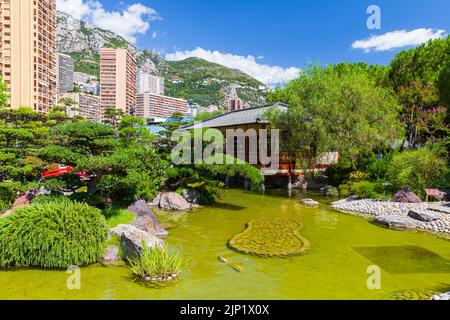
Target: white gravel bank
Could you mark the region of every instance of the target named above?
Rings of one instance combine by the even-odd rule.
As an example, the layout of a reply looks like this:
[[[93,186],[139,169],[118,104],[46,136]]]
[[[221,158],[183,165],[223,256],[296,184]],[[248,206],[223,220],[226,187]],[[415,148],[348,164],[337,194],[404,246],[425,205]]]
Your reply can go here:
[[[415,224],[417,229],[423,230],[429,232],[450,235],[450,214],[442,212],[436,210],[440,208],[436,203],[431,204],[423,203],[416,204],[410,203],[399,203],[387,201],[382,201],[371,199],[356,200],[350,199],[344,199],[331,204],[333,208],[345,212],[363,216],[375,218],[385,216],[408,216],[410,210],[429,212],[436,216],[436,220],[428,222],[418,220],[411,218],[411,222]],[[449,207],[443,207],[444,212]]]

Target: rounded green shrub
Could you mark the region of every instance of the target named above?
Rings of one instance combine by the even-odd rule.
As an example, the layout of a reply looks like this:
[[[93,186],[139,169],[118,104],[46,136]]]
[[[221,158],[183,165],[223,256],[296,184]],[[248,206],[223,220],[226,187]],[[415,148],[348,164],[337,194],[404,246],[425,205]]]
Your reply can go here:
[[[19,208],[9,215],[0,219],[0,267],[30,267],[63,268],[73,265],[84,265],[98,261],[102,254],[107,232],[106,223],[104,218],[99,210],[86,204],[74,202],[67,200],[62,200]]]
[[[351,187],[351,183],[347,182],[349,183],[342,184],[338,186],[340,196],[345,198],[346,197],[350,197],[348,196],[352,195]]]
[[[0,200],[0,213],[2,213],[8,210],[8,209],[10,205],[9,203],[5,203],[4,201]]]
[[[364,181],[359,181],[352,184],[351,189],[351,191],[357,195],[359,199],[370,199],[383,198],[383,194],[380,193],[380,188],[378,184],[374,182],[363,180]]]
[[[398,154],[393,157],[387,171],[387,176],[392,185],[395,190],[399,190],[405,186],[409,187],[417,194],[423,198],[425,195],[424,188],[449,188],[450,184],[448,179],[449,169],[447,165],[447,161],[443,155],[441,155],[442,151],[436,150],[430,147],[424,147],[414,150],[408,150]]]
[[[0,207],[0,212],[6,210],[7,209],[12,205],[15,200],[17,196],[17,193],[20,189],[20,183],[14,182],[3,182],[1,183],[0,184]],[[1,210],[3,208],[4,210]]]
[[[59,201],[63,201],[68,200],[65,196],[57,194],[50,194],[48,195],[39,195],[34,198],[33,197],[32,204],[35,205],[46,204],[55,202]]]

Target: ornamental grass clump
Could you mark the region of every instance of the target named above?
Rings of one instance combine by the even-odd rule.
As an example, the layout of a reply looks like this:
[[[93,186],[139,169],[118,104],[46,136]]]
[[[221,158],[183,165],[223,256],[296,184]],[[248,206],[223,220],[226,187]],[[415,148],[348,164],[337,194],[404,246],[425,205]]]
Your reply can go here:
[[[107,233],[106,223],[104,218],[99,210],[86,204],[59,199],[61,200],[27,206],[17,209],[9,215],[0,219],[0,267],[32,267],[55,268],[65,268],[72,265],[82,266],[91,263],[97,262],[102,255]]]
[[[128,261],[130,268],[135,275],[146,281],[160,282],[169,281],[178,277],[183,261],[182,257],[177,253],[172,250],[170,250],[166,247],[155,246],[150,248],[143,242],[141,256]]]

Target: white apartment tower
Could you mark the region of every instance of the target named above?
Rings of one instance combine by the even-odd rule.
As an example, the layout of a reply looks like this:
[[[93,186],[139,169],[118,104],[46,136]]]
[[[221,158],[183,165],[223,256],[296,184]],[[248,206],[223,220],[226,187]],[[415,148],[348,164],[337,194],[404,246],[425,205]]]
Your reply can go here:
[[[142,71],[143,70],[138,69],[137,72],[137,92],[138,94],[143,93],[148,93],[160,95],[164,95],[164,78],[152,75],[150,73]]]
[[[59,53],[57,55],[57,74],[58,94],[62,93],[66,93],[73,90],[74,86],[74,61],[72,57],[68,55]]]

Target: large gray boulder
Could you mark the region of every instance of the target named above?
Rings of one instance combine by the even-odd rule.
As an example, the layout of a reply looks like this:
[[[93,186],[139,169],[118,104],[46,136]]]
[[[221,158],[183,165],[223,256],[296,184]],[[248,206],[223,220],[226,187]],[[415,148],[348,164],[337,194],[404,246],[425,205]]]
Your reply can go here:
[[[308,206],[318,206],[319,204],[320,203],[314,200],[309,198],[305,198],[300,201],[303,205]]]
[[[392,200],[393,202],[408,203],[420,203],[422,202],[420,198],[413,192],[407,187],[404,187],[403,189],[399,191],[394,195]]]
[[[128,210],[136,216],[136,219],[130,224],[142,230],[154,234],[159,237],[167,237],[168,233],[166,230],[159,226],[159,223],[156,217],[151,210],[147,204],[144,200],[139,200],[134,203],[128,207]]]
[[[142,200],[139,200],[135,202],[128,207],[127,210],[134,214],[136,217],[145,216],[154,216],[146,201]]]
[[[436,212],[429,210],[412,209],[408,211],[408,216],[414,219],[425,222],[430,222],[435,221],[441,219],[441,216]]]
[[[331,203],[331,206],[337,206],[349,203],[350,202],[357,201],[358,199],[358,197],[356,196],[350,196],[344,199],[338,200]]]
[[[146,232],[151,233],[155,235],[160,238],[164,238],[168,236],[168,231],[163,228],[159,226],[157,221],[153,220],[151,216],[139,216],[130,224],[137,228]]]
[[[319,190],[321,191],[323,196],[326,196],[335,197],[339,196],[338,188],[331,186],[328,185],[323,187]]]
[[[142,254],[142,247],[144,243],[150,248],[157,246],[164,247],[164,242],[152,234],[139,229],[134,226],[130,225],[125,225],[121,224],[109,230],[108,235],[111,236],[116,236],[120,238],[120,242],[121,244],[123,257],[127,259],[131,259]]]
[[[201,196],[199,192],[193,189],[185,189],[183,192],[183,196],[185,200],[189,203],[193,205],[200,205],[200,198]]]
[[[166,210],[187,211],[191,208],[188,202],[180,195],[176,193],[172,192],[168,192],[166,193],[162,193],[160,197],[159,207],[162,209]]]
[[[150,202],[148,204],[149,206],[158,207],[159,207],[159,205],[161,197],[161,193],[158,193],[154,199]]]
[[[418,225],[418,221],[407,216],[395,215],[386,215],[382,216],[379,216],[375,218],[375,222],[392,229],[401,230],[412,230],[416,229]]]
[[[120,256],[119,249],[116,245],[110,245],[106,247],[104,252],[103,255],[102,262],[111,263],[113,263],[118,262],[122,260]]]

